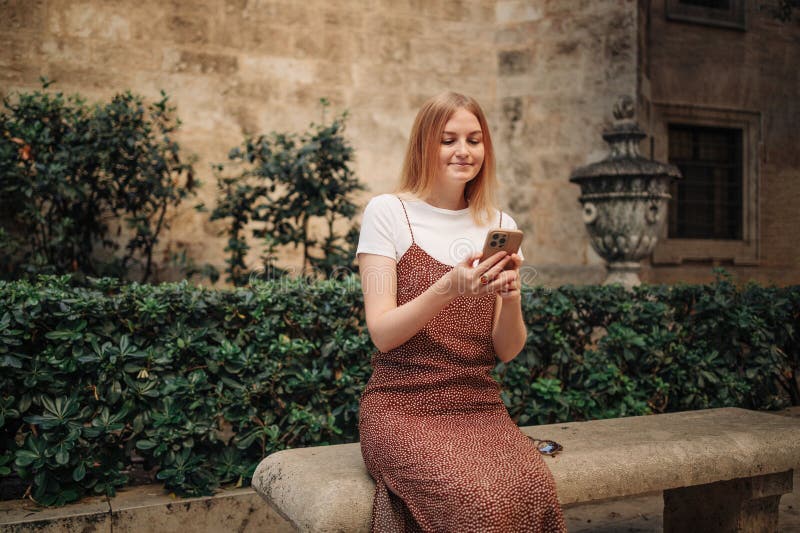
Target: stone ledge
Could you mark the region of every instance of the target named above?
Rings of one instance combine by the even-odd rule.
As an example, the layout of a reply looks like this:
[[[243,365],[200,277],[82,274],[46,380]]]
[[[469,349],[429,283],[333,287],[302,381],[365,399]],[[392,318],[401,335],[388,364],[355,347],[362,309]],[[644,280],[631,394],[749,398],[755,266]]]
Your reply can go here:
[[[224,490],[212,496],[195,498],[181,499],[166,494],[160,485],[147,485],[120,490],[114,498],[95,497],[87,498],[78,503],[58,508],[40,508],[28,501],[19,500],[0,502],[0,530],[17,533],[33,531],[49,533],[78,532],[169,532],[216,533],[221,531],[290,533],[295,530],[271,508],[262,504],[263,500],[250,488]]]

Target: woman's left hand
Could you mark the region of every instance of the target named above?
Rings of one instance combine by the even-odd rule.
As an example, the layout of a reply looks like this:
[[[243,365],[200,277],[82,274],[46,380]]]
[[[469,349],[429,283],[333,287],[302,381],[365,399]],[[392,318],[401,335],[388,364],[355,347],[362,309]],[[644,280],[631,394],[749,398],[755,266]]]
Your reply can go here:
[[[511,253],[508,270],[514,270],[514,275],[497,292],[505,303],[506,301],[521,300],[521,291],[520,268],[522,264],[522,258],[516,253]]]

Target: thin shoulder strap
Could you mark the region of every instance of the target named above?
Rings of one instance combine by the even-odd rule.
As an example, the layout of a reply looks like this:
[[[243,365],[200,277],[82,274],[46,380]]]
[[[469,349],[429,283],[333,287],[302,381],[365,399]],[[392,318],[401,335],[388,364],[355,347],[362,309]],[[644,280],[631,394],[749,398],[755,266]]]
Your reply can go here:
[[[502,228],[502,217],[503,213],[501,209],[500,214],[500,220],[499,227]]]
[[[400,202],[403,209],[408,226],[411,235],[412,243],[413,244],[415,244],[415,240],[414,238],[413,231],[411,228],[410,221],[408,217],[406,209],[404,203],[401,198],[398,196],[397,197]]]

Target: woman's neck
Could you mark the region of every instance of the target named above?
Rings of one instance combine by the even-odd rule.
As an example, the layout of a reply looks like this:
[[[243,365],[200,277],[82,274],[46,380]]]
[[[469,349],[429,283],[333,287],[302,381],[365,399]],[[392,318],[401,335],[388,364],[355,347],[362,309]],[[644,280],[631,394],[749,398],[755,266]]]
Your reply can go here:
[[[439,190],[434,190],[426,197],[422,199],[427,203],[435,207],[450,210],[460,210],[468,207],[468,203],[464,196],[464,187],[457,188],[459,189]]]

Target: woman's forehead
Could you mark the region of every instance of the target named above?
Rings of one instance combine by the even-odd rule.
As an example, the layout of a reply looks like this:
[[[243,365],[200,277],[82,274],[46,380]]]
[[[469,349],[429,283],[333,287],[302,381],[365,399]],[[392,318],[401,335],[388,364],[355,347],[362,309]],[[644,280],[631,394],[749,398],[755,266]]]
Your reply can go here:
[[[445,125],[444,133],[455,133],[457,129],[459,131],[469,130],[469,133],[479,133],[482,131],[478,118],[471,112],[463,108],[455,111],[455,113],[450,117]]]

